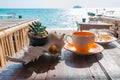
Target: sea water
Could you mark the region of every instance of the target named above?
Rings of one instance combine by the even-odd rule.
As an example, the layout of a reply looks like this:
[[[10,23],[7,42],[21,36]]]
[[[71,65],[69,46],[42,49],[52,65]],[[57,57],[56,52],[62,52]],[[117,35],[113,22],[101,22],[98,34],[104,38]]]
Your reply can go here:
[[[58,28],[69,29],[73,29],[77,28],[76,21],[81,22],[82,20],[82,18],[84,18],[88,19],[87,11],[85,9],[79,8],[81,9],[0,9],[0,14],[2,14],[13,13],[15,17],[15,18],[19,18],[21,16],[23,18],[35,18],[39,19],[42,24],[43,25],[44,25],[48,28]]]

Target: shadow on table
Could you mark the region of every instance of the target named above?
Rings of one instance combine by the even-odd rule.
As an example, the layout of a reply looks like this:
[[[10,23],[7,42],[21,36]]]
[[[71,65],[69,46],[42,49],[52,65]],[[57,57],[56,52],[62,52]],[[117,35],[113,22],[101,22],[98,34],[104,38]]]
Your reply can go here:
[[[34,62],[32,62],[25,66],[31,68],[31,70],[33,70],[36,74],[37,72],[37,74],[46,72],[50,70],[54,70],[56,65],[59,63],[59,58],[50,56],[48,55],[44,55],[42,56],[37,60]]]
[[[98,62],[98,60],[102,59],[103,55],[100,53],[97,54],[84,56],[78,55],[69,51],[65,50],[63,56],[63,60],[65,60],[65,64],[68,66],[76,68],[83,68],[92,66],[93,63]],[[97,57],[96,58],[96,56],[97,56]]]
[[[112,49],[118,47],[116,45],[112,43],[107,43],[109,44],[101,44],[104,48],[105,49]]]
[[[54,70],[56,65],[59,63],[59,58],[53,57],[48,55],[44,55],[42,56],[37,60],[34,62],[30,62],[29,64],[25,65],[19,65],[15,64],[17,65],[13,64],[11,65],[6,68],[6,70],[2,71],[0,74],[1,75],[5,76],[4,75],[16,76],[15,80],[16,79],[26,79],[34,75],[33,74],[33,73],[38,74],[44,73],[49,71],[50,70]],[[4,76],[3,80],[6,79]]]

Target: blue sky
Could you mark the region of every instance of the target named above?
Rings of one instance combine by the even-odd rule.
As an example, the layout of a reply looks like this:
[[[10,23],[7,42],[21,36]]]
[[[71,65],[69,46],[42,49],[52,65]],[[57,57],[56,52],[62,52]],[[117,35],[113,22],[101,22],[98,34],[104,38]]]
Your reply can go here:
[[[75,5],[79,5],[85,8],[96,8],[100,7],[98,8],[103,7],[101,8],[106,7],[110,7],[108,8],[113,7],[111,8],[115,7],[113,8],[118,7],[120,7],[120,0],[0,0],[0,8],[71,8]]]

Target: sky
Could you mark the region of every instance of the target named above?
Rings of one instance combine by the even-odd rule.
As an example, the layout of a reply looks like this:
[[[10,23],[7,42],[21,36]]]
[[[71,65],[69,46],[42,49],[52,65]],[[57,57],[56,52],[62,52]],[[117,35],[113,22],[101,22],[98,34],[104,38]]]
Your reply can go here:
[[[73,6],[78,5],[82,7],[83,8],[103,8],[103,7],[107,8],[111,8],[111,7],[113,8],[120,7],[120,0],[0,0],[0,8],[72,8]]]

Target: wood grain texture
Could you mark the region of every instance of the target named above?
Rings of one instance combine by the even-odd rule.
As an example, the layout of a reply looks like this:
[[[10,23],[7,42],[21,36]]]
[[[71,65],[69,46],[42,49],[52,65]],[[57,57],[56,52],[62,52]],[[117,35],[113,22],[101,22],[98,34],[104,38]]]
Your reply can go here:
[[[77,55],[72,52],[68,51],[64,49],[62,49],[62,53],[60,59],[59,58],[48,55],[44,55],[42,56],[37,60],[34,61],[36,62],[32,62],[26,65],[19,64],[13,63],[0,71],[0,78],[4,79],[23,80],[120,80],[120,43],[119,45],[116,41],[111,43],[103,45],[102,46],[104,47],[104,51],[99,54],[87,56],[83,56]],[[66,31],[67,33],[68,35],[70,31]],[[5,76],[7,77],[4,77]]]
[[[5,54],[0,54],[0,66],[3,66],[5,64],[4,55]],[[2,43],[0,39],[0,53],[4,52],[3,51],[2,47]]]
[[[97,22],[92,22],[94,23],[90,22],[92,23],[78,23],[78,27],[80,31],[84,30],[97,29],[109,29],[111,25],[110,24],[99,22],[101,23]]]
[[[120,66],[118,66],[118,65],[114,59],[114,58],[117,58],[118,59],[115,52],[117,49],[118,48],[114,47],[110,48],[110,46],[111,45],[107,45],[105,46],[109,46],[109,48],[105,50],[102,52],[103,57],[100,61],[99,59],[99,63],[101,67],[104,71],[108,79],[113,80],[119,80],[120,79],[120,75],[119,77],[120,73]],[[97,60],[99,58],[97,55]],[[118,51],[119,53],[120,51],[120,50]],[[113,43],[112,45],[114,45]],[[113,56],[113,54],[114,54],[114,55]],[[117,57],[115,57],[115,56],[116,56]]]

